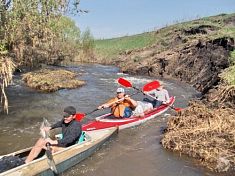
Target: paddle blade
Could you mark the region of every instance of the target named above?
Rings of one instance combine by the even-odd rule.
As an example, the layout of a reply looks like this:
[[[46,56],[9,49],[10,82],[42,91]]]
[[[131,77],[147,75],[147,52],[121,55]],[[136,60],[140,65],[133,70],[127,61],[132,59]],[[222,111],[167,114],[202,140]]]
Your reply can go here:
[[[148,91],[146,92],[159,88],[160,86],[160,85],[159,81],[152,81],[152,82],[145,84],[142,89],[144,91]]]
[[[46,149],[47,147],[46,154],[48,160],[47,161],[50,168],[55,174],[58,174],[57,167],[56,169],[55,161],[54,161],[50,145],[49,141],[47,144],[46,142]]]
[[[182,110],[182,108],[174,108],[175,111],[178,112]]]
[[[129,87],[127,88],[132,87],[132,84],[127,80],[123,78],[119,78],[118,81],[119,84],[125,87]]]
[[[75,118],[77,121],[81,121],[85,116],[85,114],[79,113],[77,113]]]

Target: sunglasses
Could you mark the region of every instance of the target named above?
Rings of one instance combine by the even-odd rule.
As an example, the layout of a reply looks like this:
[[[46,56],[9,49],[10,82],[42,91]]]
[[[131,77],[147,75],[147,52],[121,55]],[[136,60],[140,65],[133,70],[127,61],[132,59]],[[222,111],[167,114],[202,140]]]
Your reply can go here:
[[[70,117],[72,115],[65,113],[64,112],[63,118],[65,119]]]

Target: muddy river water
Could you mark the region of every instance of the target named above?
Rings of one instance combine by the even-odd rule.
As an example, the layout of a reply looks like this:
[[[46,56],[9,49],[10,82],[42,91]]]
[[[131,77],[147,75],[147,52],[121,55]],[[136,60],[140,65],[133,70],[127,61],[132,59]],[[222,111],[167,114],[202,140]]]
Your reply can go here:
[[[39,136],[39,128],[43,117],[46,117],[52,124],[62,117],[62,111],[65,106],[74,105],[79,112],[88,112],[94,109],[108,99],[115,95],[115,90],[119,87],[116,81],[118,77],[123,77],[132,82],[134,86],[141,88],[146,83],[154,79],[150,77],[124,75],[118,72],[117,67],[97,65],[80,65],[78,66],[68,66],[67,69],[72,70],[82,74],[78,78],[86,81],[86,85],[78,89],[66,90],[61,90],[51,94],[37,92],[25,86],[18,76],[15,77],[14,84],[8,89],[8,93],[10,106],[8,115],[1,114],[0,123],[0,155],[15,151],[33,145]],[[173,153],[162,148],[160,141],[162,136],[161,129],[165,126],[169,114],[174,114],[174,110],[168,110],[165,114],[147,122],[137,127],[123,130],[116,136],[102,146],[100,150],[79,164],[62,174],[66,176],[74,175],[85,176],[156,176],[160,175],[173,176],[180,176],[219,175],[212,173],[200,166],[194,161],[185,156]],[[176,96],[175,107],[185,107],[189,99],[194,97],[199,94],[190,86],[183,83],[179,83],[175,81],[162,80],[170,94]],[[100,110],[86,118],[83,122],[84,123],[105,112],[105,110]],[[141,93],[132,97],[137,100],[141,100],[144,97]],[[128,88],[127,92],[131,94],[135,91]]]

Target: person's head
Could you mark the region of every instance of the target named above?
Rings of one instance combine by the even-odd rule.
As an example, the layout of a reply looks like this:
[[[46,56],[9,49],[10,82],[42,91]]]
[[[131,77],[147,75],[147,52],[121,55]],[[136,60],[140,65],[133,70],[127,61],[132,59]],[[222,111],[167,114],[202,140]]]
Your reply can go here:
[[[116,92],[117,94],[117,98],[119,98],[119,99],[124,97],[125,93],[125,90],[122,88],[118,88]]]
[[[65,123],[70,123],[74,118],[75,120],[76,115],[75,117],[76,111],[76,109],[72,106],[68,106],[64,108],[63,117]]]

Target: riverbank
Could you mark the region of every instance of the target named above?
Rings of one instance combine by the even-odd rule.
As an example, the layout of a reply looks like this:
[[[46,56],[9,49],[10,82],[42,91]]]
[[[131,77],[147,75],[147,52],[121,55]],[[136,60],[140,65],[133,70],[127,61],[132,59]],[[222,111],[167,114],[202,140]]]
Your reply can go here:
[[[224,14],[216,16],[209,17],[166,27],[153,32],[113,39],[96,41],[97,58],[96,61],[100,63],[117,65],[124,73],[128,73],[134,75],[147,75],[157,79],[160,78],[166,78],[175,79],[190,84],[203,94],[201,101],[190,105],[181,113],[169,119],[167,130],[162,140],[163,147],[198,159],[203,165],[212,170],[220,172],[231,170],[235,167],[234,130],[234,123],[235,91],[234,87],[235,83],[235,54],[234,50],[235,30],[235,14]]]
[[[164,148],[177,152],[185,154],[195,158],[201,162],[201,164],[205,166],[211,170],[219,172],[229,171],[234,172],[235,167],[235,156],[234,151],[235,142],[234,144],[235,134],[235,104],[230,102],[234,101],[235,90],[235,86],[231,86],[229,87],[225,87],[218,92],[219,97],[214,97],[205,103],[200,101],[196,102],[191,102],[188,107],[176,116],[170,118],[167,123],[167,128],[163,138],[161,142]],[[232,101],[227,101],[230,99]]]
[[[188,22],[181,23],[166,27],[155,31],[134,36],[130,36],[114,39],[97,41],[96,46],[96,59],[99,63],[116,65],[125,73],[136,75],[146,75],[158,78],[165,78],[176,79],[188,83],[193,86],[199,91],[205,94],[216,85],[220,84],[221,78],[230,84],[235,84],[234,78],[235,76],[234,72],[235,68],[233,66],[235,62],[234,46],[235,30],[235,14],[224,15],[226,14],[216,16],[204,18]],[[226,71],[226,75],[219,75]]]

